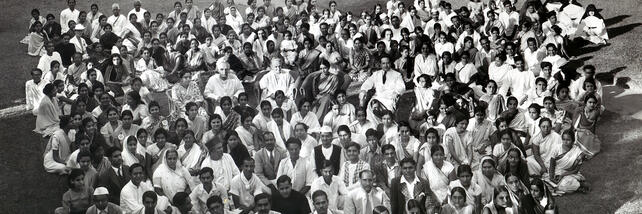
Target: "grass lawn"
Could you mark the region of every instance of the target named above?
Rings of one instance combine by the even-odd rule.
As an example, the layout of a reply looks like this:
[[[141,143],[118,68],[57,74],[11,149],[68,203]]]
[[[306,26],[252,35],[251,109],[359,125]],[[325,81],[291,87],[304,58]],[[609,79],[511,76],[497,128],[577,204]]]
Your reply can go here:
[[[591,185],[592,192],[585,194],[572,194],[557,198],[560,213],[642,213],[642,147],[638,143],[642,138],[642,94],[640,90],[642,85],[642,50],[640,42],[642,13],[639,0],[621,0],[611,1],[583,0],[582,4],[587,5],[592,3],[603,9],[602,14],[605,18],[611,39],[611,46],[601,47],[588,46],[573,51],[580,54],[573,63],[578,66],[593,64],[598,68],[598,78],[604,86],[604,102],[608,109],[601,119],[598,134],[602,142],[602,152],[584,165],[582,172]],[[38,152],[41,139],[31,131],[34,126],[35,117],[29,115],[0,120],[0,138],[2,142],[0,153],[0,193],[0,213],[51,213],[60,203],[66,181],[60,177],[45,173],[42,167],[42,156]],[[18,43],[25,36],[30,9],[39,8],[43,16],[52,12],[59,19],[59,11],[67,7],[64,0],[34,0],[28,1],[4,0],[0,12],[3,21],[0,27],[0,63],[0,109],[24,103],[24,83],[29,77],[28,70],[36,65],[38,59],[26,55],[26,46]],[[383,0],[373,1],[338,1],[341,10],[351,10],[358,15],[362,10],[371,10],[376,2],[384,4]],[[151,11],[167,13],[171,10],[171,1],[149,0],[143,2],[143,7]],[[127,13],[131,8],[131,0],[116,0],[114,1],[97,1],[102,12],[109,14],[109,9],[112,2],[121,3],[122,13]],[[79,10],[88,10],[91,1],[77,0]],[[468,1],[460,0],[450,0],[455,7],[463,5]],[[195,0],[195,5],[203,6],[208,5],[209,0]],[[319,0],[319,5],[327,5],[328,0]],[[236,0],[240,4],[245,4],[243,0]],[[281,4],[282,0],[272,1]],[[408,5],[412,4],[409,0],[405,0]]]

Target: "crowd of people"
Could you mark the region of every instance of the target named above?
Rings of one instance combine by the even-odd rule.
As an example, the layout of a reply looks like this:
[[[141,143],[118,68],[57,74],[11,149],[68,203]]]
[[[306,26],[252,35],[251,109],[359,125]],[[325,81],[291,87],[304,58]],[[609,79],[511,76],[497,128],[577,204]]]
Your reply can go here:
[[[576,69],[566,63],[574,58],[572,49],[584,45],[609,45],[604,20],[595,5],[584,6],[573,0],[527,0],[519,11],[514,1],[472,0],[460,9],[440,0],[389,1],[358,13],[338,10],[335,0],[321,6],[314,0],[276,2],[248,0],[246,6],[230,1],[213,0],[210,5],[195,5],[192,0],[173,2],[173,11],[147,11],[140,0],[134,0],[131,5],[112,4],[109,12],[93,4],[88,8],[76,8],[76,0],[67,0],[67,8],[58,13],[41,16],[39,9],[32,9],[28,36],[22,41],[28,45],[28,54],[40,58],[25,86],[27,107],[36,117],[35,132],[42,135],[43,169],[67,178],[69,187],[55,213],[198,213],[369,214],[374,213],[409,214],[440,213],[444,214],[559,213],[554,197],[573,192],[589,192],[590,188],[580,171],[582,164],[601,151],[595,128],[603,111],[602,86],[594,77],[598,68],[588,64]],[[134,6],[126,15],[120,7]]]

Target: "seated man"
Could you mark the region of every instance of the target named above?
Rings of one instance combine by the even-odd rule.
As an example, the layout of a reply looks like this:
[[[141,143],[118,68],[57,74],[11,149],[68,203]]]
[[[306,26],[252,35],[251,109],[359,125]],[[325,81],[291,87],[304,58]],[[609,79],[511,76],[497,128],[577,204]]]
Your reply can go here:
[[[260,79],[258,83],[261,91],[260,96],[261,100],[264,100],[270,98],[274,99],[275,92],[279,90],[284,91],[287,98],[293,98],[294,84],[295,78],[291,75],[289,70],[281,68],[281,59],[277,58],[273,58],[271,64],[271,69],[261,77],[257,77],[257,79]]]
[[[363,83],[359,97],[361,107],[366,107],[367,95],[374,89],[374,94],[371,99],[367,104],[367,111],[368,119],[376,124],[380,124],[380,114],[386,110],[393,111],[396,109],[396,102],[398,98],[403,92],[405,89],[405,85],[402,77],[400,73],[392,69],[391,66],[390,58],[386,56],[381,59],[381,70],[375,72]]]
[[[227,96],[235,98],[241,93],[246,91],[245,90],[241,82],[237,77],[230,69],[230,64],[226,61],[222,60],[218,60],[216,66],[218,74],[216,74],[210,77],[205,87],[204,92],[205,98],[209,101],[211,106],[218,106],[220,98]]]
[[[310,213],[310,207],[306,196],[302,193],[293,189],[292,184],[292,180],[289,176],[285,175],[281,175],[277,180],[277,184],[279,192],[274,194],[272,194],[273,210],[285,214],[306,214]],[[260,208],[262,206],[257,202],[257,208]]]
[[[94,190],[93,196],[93,200],[94,204],[88,209],[86,213],[89,214],[118,214],[123,213],[120,207],[117,205],[108,201],[109,197],[109,191],[104,187],[99,187]]]

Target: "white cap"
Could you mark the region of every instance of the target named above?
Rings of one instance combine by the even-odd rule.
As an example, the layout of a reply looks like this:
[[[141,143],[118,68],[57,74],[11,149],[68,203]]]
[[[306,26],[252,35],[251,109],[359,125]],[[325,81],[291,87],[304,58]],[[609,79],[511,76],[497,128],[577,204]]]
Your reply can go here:
[[[76,24],[74,30],[78,30],[81,31],[85,30],[85,27],[81,24]]]
[[[328,126],[324,126],[320,128],[319,131],[321,133],[332,133],[332,128]]]
[[[109,195],[109,191],[104,187],[99,187],[95,189],[93,194],[94,196],[105,195]]]
[[[116,9],[120,9],[120,7],[118,3],[114,3],[113,5],[112,3],[112,10]]]
[[[380,19],[383,19],[388,18],[388,15],[385,13],[381,13],[380,15]]]

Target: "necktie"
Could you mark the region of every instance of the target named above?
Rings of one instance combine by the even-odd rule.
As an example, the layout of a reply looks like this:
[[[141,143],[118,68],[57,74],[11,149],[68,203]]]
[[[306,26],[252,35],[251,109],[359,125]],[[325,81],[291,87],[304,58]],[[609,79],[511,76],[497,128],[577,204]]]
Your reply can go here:
[[[270,163],[274,164],[274,158],[272,152],[269,152],[268,150],[268,152]]]
[[[385,70],[383,73],[382,79],[384,84],[386,83],[386,79],[387,73],[389,71]]]
[[[366,204],[364,208],[364,212],[362,213],[371,213],[373,212],[373,208],[372,203],[370,199],[370,193],[366,192]]]
[[[121,170],[122,169],[118,168],[117,174],[119,177],[123,176],[121,174]]]

